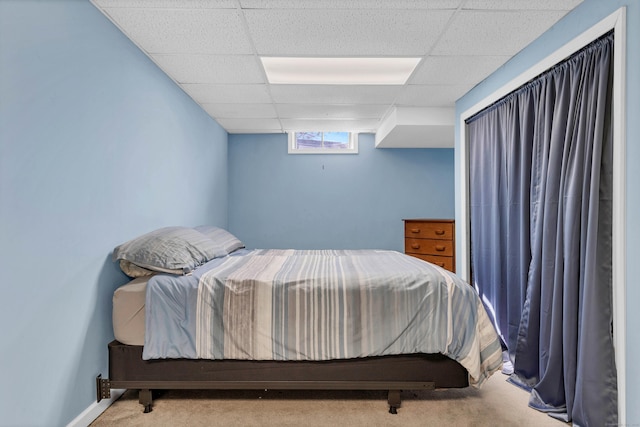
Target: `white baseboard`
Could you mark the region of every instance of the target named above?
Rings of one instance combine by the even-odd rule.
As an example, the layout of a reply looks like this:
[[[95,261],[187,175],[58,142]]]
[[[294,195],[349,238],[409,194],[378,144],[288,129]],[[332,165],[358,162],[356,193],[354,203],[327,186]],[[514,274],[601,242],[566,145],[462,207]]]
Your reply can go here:
[[[95,402],[86,409],[67,425],[67,427],[86,427],[96,419],[116,400],[127,390],[125,389],[113,389],[111,392],[111,397],[107,399],[103,399],[99,402]]]

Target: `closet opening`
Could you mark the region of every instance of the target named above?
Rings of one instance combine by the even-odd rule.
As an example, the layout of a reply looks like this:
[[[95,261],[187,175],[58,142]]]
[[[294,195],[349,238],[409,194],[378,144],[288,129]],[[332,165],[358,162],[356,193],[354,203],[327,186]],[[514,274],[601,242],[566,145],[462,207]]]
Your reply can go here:
[[[606,402],[608,421],[617,416],[618,423],[625,422],[624,209],[624,52],[625,48],[624,9],[620,9],[460,116],[460,138],[456,155],[462,178],[457,183],[460,197],[457,209],[459,252],[459,273],[479,289],[515,366],[513,382],[532,391],[529,405],[581,424],[591,424],[599,414],[589,413],[589,407]],[[591,357],[589,347],[592,333],[586,334],[585,325],[601,331],[601,339],[610,340],[610,350]],[[512,141],[520,138],[529,139],[532,145],[502,145],[494,141]],[[590,365],[608,367],[594,378],[584,367]],[[551,392],[559,387],[549,378],[562,377],[559,393]],[[482,146],[473,144],[484,139],[490,142]],[[601,391],[594,391],[593,382],[602,386]],[[508,293],[497,288],[508,286]]]

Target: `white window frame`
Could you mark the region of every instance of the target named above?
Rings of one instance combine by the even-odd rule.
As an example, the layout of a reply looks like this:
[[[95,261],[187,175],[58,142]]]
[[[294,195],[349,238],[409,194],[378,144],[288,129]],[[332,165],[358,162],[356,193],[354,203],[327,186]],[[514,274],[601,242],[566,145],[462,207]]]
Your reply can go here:
[[[333,132],[347,132],[349,135],[349,148],[338,149],[332,148],[308,149],[300,149],[296,147],[296,133],[308,131],[310,130],[298,130],[294,131],[288,131],[288,153],[291,154],[358,154],[358,132],[342,131],[328,131],[314,130],[313,132],[320,132],[324,133]]]

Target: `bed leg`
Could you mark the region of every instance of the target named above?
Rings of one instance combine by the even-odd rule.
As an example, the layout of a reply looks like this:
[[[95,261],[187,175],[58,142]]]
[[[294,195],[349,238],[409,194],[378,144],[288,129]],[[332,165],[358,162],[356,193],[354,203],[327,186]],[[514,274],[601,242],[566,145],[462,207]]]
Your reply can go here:
[[[401,407],[400,390],[389,390],[388,395],[389,413],[393,414],[397,414],[397,408]]]
[[[143,405],[144,407],[144,413],[148,413],[152,411],[152,394],[151,390],[147,389],[142,389],[140,390],[139,391],[139,403]]]

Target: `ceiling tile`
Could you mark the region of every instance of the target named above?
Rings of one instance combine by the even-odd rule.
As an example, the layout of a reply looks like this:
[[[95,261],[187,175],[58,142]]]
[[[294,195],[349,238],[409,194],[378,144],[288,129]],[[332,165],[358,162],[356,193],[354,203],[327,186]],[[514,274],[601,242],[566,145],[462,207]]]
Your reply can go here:
[[[252,54],[253,50],[237,10],[226,9],[157,9],[151,8],[141,9],[109,8],[105,10],[113,21],[133,40],[144,50],[149,54],[160,53],[199,53],[222,54]]]
[[[215,9],[229,8],[233,9],[237,8],[237,0],[217,0],[213,2],[210,0],[91,0],[94,4],[107,8],[113,7],[130,8],[174,8],[190,9],[217,8]]]
[[[476,84],[483,80],[490,74],[510,59],[510,56],[430,56],[425,59],[421,65],[411,78],[408,84]]]
[[[179,83],[243,83],[247,84],[266,83],[261,70],[255,57],[251,55],[173,55],[151,55],[154,60],[166,73],[170,75]]]
[[[310,119],[282,119],[282,123],[284,130],[303,130],[342,131],[350,131],[375,132],[380,122],[376,119],[364,119],[352,120],[338,119],[334,120]]]
[[[316,105],[310,104],[306,105],[294,104],[276,104],[276,109],[280,118],[298,118],[302,119],[315,118],[343,118],[368,119],[373,118],[380,119],[385,114],[389,107],[383,104],[377,105]]]
[[[539,36],[566,13],[565,11],[531,11],[527,12],[515,11],[459,11],[431,54],[438,55],[514,55]]]
[[[278,133],[286,129],[353,130],[376,132],[387,114],[395,108],[414,107],[453,107],[458,99],[550,27],[583,0],[212,0],[90,0],[188,94],[230,133]],[[266,82],[262,66],[257,55],[323,57],[421,57],[420,65],[405,85],[273,85]]]
[[[270,85],[271,94],[275,103],[282,104],[292,104],[296,103],[305,104],[367,104],[371,105],[380,104],[390,104],[401,91],[403,87],[394,85],[382,86],[376,86],[362,85],[358,86],[322,85]]]
[[[354,9],[455,9],[465,0],[431,0],[427,1],[421,0],[351,0],[347,1],[343,0],[240,0],[241,7],[251,9]]]
[[[272,104],[259,104],[255,103],[243,104],[236,103],[232,104],[211,104],[203,103],[202,105],[205,110],[211,115],[218,118],[274,118],[278,118],[276,110]]]
[[[455,101],[471,89],[475,85],[408,85],[401,95],[396,99],[396,104],[400,106],[430,107],[442,107],[454,105]]]
[[[276,131],[280,131],[282,130],[279,119],[259,119],[247,120],[243,118],[238,119],[236,118],[221,118],[216,120],[224,129],[232,129],[236,131],[245,130],[260,129]]]
[[[180,86],[195,100],[200,103],[271,103],[271,97],[266,84],[184,84]]]
[[[244,11],[258,55],[297,55],[330,56],[351,55],[362,56],[373,55],[403,56],[422,55],[428,52],[454,11],[400,10],[313,10],[301,9],[279,10],[263,10],[254,9]]]
[[[504,10],[570,10],[574,8],[584,0],[537,0],[533,1],[529,0],[473,0],[465,3],[462,9],[481,9]]]
[[[267,129],[253,128],[251,129],[224,129],[230,134],[266,134],[283,133],[281,129]]]

